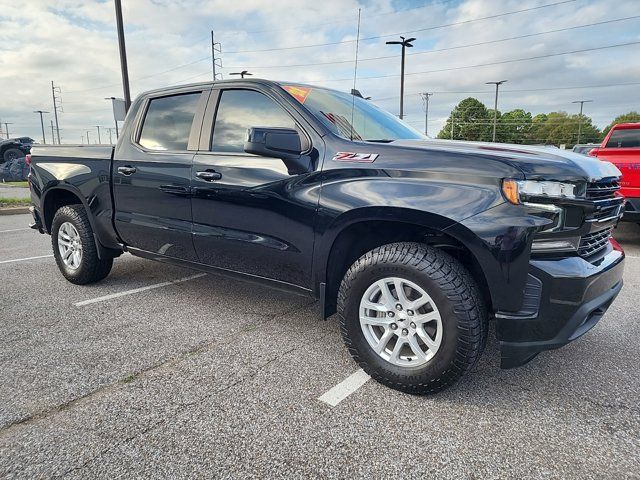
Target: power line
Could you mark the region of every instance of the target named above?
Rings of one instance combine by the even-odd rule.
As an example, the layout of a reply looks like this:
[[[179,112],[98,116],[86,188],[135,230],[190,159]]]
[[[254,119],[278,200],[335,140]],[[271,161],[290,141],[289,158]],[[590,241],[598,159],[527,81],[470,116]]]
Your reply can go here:
[[[578,0],[563,0],[558,2],[536,6],[525,9],[518,10],[457,22],[433,26],[409,32],[404,32],[364,38],[361,41],[378,39],[408,33],[445,28],[480,21],[531,11],[573,2]],[[232,54],[261,52],[285,50],[335,45],[347,43],[354,43],[356,40],[344,40],[346,41],[329,42],[321,44],[273,48],[271,49],[251,50],[231,51],[225,52],[225,55]],[[169,69],[139,77],[132,79],[138,81],[158,76],[211,59],[211,55],[208,55]],[[66,91],[68,93],[85,93],[120,86],[119,82],[86,89]],[[201,76],[203,74],[198,74],[189,78]],[[420,54],[429,52],[415,52]],[[318,63],[313,65],[320,65],[323,63]]]
[[[622,47],[640,44],[640,41],[623,43],[603,46],[555,53],[533,56],[485,63],[451,67],[419,72],[408,73],[405,75],[418,75],[451,71],[489,66],[505,64],[524,61],[534,60],[572,54]],[[397,74],[390,74],[388,75],[381,75],[364,77],[360,77],[361,80],[370,79],[390,78],[400,76]],[[333,82],[349,80],[351,79],[339,78],[341,79],[332,79],[322,80],[322,82]]]
[[[233,33],[255,34],[273,32],[291,31],[306,30],[315,27],[322,27],[333,24],[342,23],[352,23],[352,20],[348,19],[347,20],[344,15],[333,20],[330,18],[325,22],[314,24],[307,24],[299,26],[287,28],[279,28],[247,31],[234,29],[222,30],[217,30],[218,32]],[[374,13],[369,15],[363,16],[363,20],[376,17],[392,15],[420,9],[432,7],[449,4],[458,1],[456,0],[445,0],[438,2],[427,3],[414,7],[412,7],[390,11]]]
[[[473,47],[486,45],[526,38],[574,30],[577,29],[603,25],[623,21],[640,18],[640,15],[633,16],[603,21],[563,28],[528,34],[487,41],[430,50],[407,53],[407,56],[421,55]],[[341,60],[335,61],[297,64],[263,65],[246,66],[246,68],[259,69],[284,68],[329,65],[352,63],[354,60]],[[359,58],[360,62],[395,58],[397,56],[389,55],[384,56]],[[240,68],[231,65],[229,68]]]
[[[412,34],[426,31],[451,27],[491,19],[522,13],[574,2],[578,0],[563,0],[558,2],[536,6],[524,9],[501,13],[483,17],[445,24],[437,25],[415,30],[406,31],[362,38],[361,41],[366,41],[408,34]],[[323,46],[335,45],[355,42],[355,40],[343,40],[345,41],[328,42],[324,43],[304,45],[254,50],[241,50],[224,52],[227,54],[246,53],[254,53],[287,50],[309,48]]]

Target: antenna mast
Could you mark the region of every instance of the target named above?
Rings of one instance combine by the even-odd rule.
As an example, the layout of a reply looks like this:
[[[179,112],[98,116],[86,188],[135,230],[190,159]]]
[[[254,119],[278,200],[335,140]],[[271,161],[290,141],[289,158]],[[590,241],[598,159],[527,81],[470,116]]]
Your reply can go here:
[[[358,11],[357,34],[356,41],[355,57],[354,68],[354,74],[352,96],[352,101],[351,124],[351,131],[350,140],[354,141],[353,140],[354,128],[353,124],[354,120],[355,100],[355,96],[357,75],[358,60],[359,42],[360,30],[361,12],[361,8],[359,8]]]

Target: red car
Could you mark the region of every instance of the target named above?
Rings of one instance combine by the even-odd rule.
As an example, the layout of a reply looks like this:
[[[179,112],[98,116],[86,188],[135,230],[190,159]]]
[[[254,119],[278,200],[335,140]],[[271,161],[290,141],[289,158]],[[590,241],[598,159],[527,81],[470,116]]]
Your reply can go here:
[[[622,172],[621,187],[619,193],[627,199],[623,221],[630,221],[640,223],[640,123],[623,123],[613,126],[600,146],[590,151],[589,155],[612,163]]]

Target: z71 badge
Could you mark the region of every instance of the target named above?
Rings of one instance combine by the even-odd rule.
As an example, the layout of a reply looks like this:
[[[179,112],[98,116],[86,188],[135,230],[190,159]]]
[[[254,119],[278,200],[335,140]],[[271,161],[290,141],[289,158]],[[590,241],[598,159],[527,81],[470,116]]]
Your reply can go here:
[[[345,162],[366,163],[370,163],[374,162],[377,158],[379,154],[368,153],[342,152],[337,152],[331,160]]]

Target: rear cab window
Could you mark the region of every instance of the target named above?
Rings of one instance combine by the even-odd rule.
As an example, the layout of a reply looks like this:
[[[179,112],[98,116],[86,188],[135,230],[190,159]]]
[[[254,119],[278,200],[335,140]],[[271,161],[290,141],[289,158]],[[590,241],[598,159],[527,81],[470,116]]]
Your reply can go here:
[[[640,128],[628,128],[624,129],[617,129],[613,131],[606,145],[606,148],[629,148],[640,147]]]
[[[188,144],[193,121],[202,92],[198,91],[150,99],[142,125],[138,142],[140,146],[150,150],[165,151],[186,151]]]

